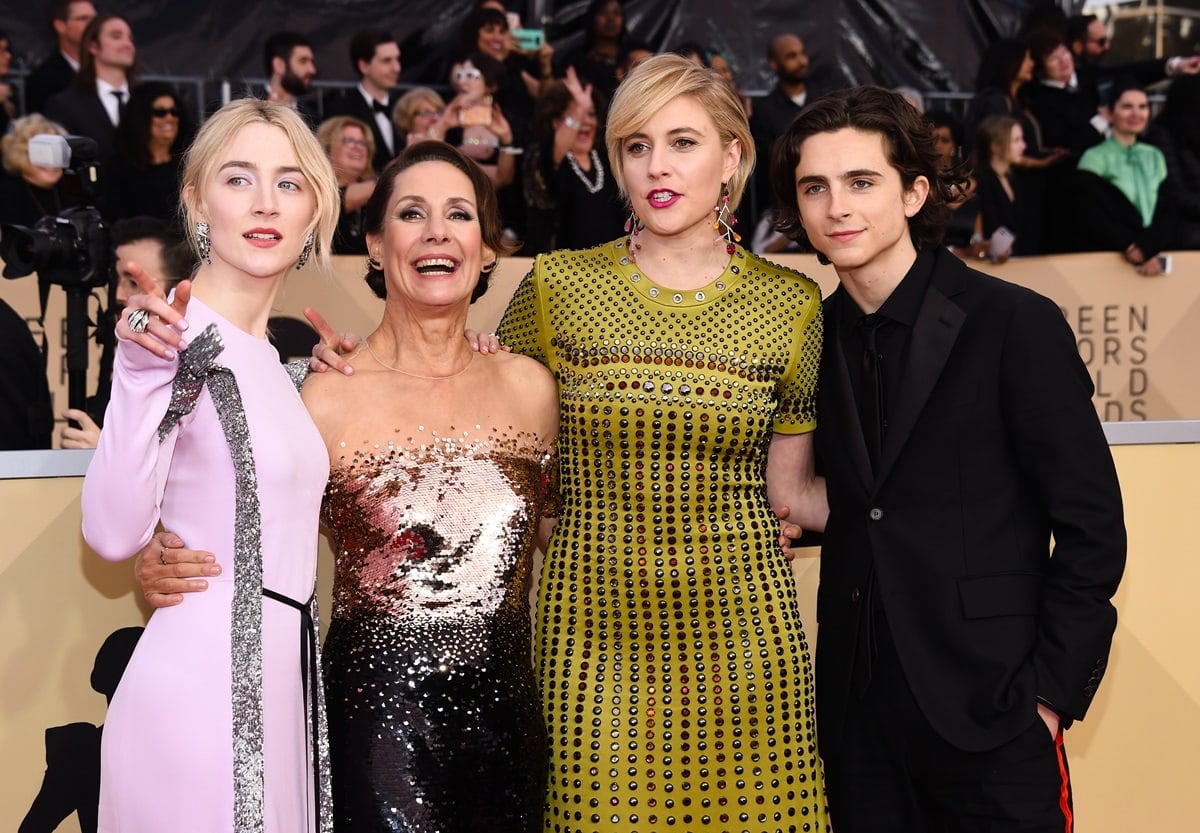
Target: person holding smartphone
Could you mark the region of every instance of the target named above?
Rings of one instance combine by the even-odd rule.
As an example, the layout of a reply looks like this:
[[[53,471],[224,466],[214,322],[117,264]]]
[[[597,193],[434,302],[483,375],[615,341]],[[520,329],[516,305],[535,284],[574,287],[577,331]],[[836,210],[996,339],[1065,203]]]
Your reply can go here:
[[[513,130],[494,96],[506,86],[507,77],[503,64],[483,53],[473,51],[462,61],[454,64],[451,70],[450,84],[458,94],[449,106],[451,128],[445,133],[445,140],[458,147],[469,157],[478,163],[496,187],[500,188],[514,181],[516,172]]]

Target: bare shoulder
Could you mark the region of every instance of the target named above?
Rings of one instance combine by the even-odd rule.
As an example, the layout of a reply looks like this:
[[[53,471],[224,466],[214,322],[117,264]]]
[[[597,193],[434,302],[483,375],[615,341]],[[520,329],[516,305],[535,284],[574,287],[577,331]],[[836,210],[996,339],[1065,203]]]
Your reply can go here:
[[[547,385],[553,388],[555,384],[554,378],[549,369],[539,362],[527,356],[515,353],[499,352],[488,359],[497,363],[497,369],[515,382],[520,382],[531,384]]]
[[[543,426],[542,433],[555,433],[557,428],[558,395],[556,382],[553,375],[545,366],[533,359],[519,354],[500,353],[488,359],[496,363],[495,368],[498,380],[503,387],[506,400],[517,411],[521,412],[525,419]]]

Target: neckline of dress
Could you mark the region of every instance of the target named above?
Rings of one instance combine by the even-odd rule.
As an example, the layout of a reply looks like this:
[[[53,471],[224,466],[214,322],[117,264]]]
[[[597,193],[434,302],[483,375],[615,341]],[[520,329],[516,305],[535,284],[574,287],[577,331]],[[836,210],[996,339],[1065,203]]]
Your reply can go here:
[[[685,308],[710,303],[721,296],[742,279],[746,265],[746,251],[738,245],[724,271],[710,282],[696,289],[686,290],[669,288],[656,283],[641,271],[635,262],[631,261],[625,248],[625,240],[615,241],[613,255],[619,270],[636,292],[648,300],[668,308]]]

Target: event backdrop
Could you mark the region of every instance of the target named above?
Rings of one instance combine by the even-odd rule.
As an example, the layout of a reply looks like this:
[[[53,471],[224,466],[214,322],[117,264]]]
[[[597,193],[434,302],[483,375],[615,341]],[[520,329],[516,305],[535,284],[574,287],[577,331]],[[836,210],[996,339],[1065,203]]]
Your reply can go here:
[[[699,42],[726,54],[743,86],[750,91],[766,91],[774,81],[765,59],[765,46],[777,34],[792,31],[804,37],[810,54],[813,86],[823,90],[857,83],[904,84],[944,91],[971,90],[981,49],[999,35],[1013,34],[1032,0],[764,0],[628,0],[624,3],[630,35],[659,49],[671,49],[686,41]],[[457,39],[459,24],[474,0],[272,0],[248,3],[243,0],[117,0],[96,5],[125,16],[134,30],[141,71],[207,78],[213,96],[220,81],[263,76],[261,43],[272,30],[293,29],[312,38],[322,79],[356,80],[346,54],[349,36],[367,25],[389,28],[403,41],[404,83],[444,83],[447,56]],[[585,2],[512,1],[507,6],[522,15],[526,26],[541,28],[561,55],[582,41]],[[31,66],[52,47],[40,3],[0,0],[0,16],[16,55]],[[1121,39],[1144,56],[1146,44],[1137,36]]]
[[[1143,279],[1115,253],[1095,253],[1019,259],[986,270],[1001,277],[1030,287],[1056,300],[1076,334],[1079,350],[1093,376],[1097,411],[1103,421],[1200,419],[1200,287],[1200,252],[1175,253],[1173,275]],[[381,315],[382,303],[364,286],[362,258],[336,257],[334,276],[321,276],[309,271],[292,276],[278,300],[279,332],[302,329],[303,309],[309,305],[322,312],[337,329],[367,334]],[[488,293],[473,307],[470,321],[477,330],[493,330],[509,297],[532,261],[522,258],[503,259]],[[64,290],[52,287],[46,323],[50,345],[49,374],[57,415],[66,406]],[[13,281],[0,281],[0,296],[29,321],[40,341],[36,279],[29,277]],[[810,274],[827,294],[836,288],[836,273],[809,255],[776,256],[776,260]],[[95,392],[100,351],[93,348],[88,392]],[[308,343],[300,339],[288,339],[299,344],[292,352],[308,354]]]
[[[1194,635],[1200,631],[1200,608],[1195,604],[1194,588],[1200,584],[1200,564],[1189,519],[1200,504],[1200,427],[1194,424],[1190,445],[1119,446],[1113,449],[1125,498],[1130,550],[1127,573],[1115,600],[1120,617],[1106,678],[1087,720],[1067,732],[1079,830],[1091,833],[1186,830],[1200,814],[1200,793],[1194,787],[1192,759],[1200,743],[1200,665],[1195,660]],[[0,633],[0,747],[4,752],[4,778],[0,780],[0,830],[15,831],[34,805],[39,823],[20,830],[35,833],[55,829],[45,818],[66,815],[58,831],[79,832],[73,805],[89,769],[82,765],[74,794],[55,786],[61,769],[63,740],[74,737],[85,752],[104,719],[105,698],[93,688],[92,668],[98,651],[113,632],[143,624],[145,614],[127,562],[111,564],[91,553],[80,538],[80,477],[0,480]],[[816,636],[814,609],[819,563],[816,552],[805,549],[792,565],[798,581],[800,612],[810,640]],[[323,610],[328,610],[331,553],[322,539],[320,571]],[[204,720],[207,703],[180,702],[179,720]],[[82,471],[88,452],[32,452],[36,455],[79,455],[74,464]],[[4,467],[15,452],[0,453],[0,470]],[[162,726],[162,742],[171,743],[171,728]],[[87,755],[75,753],[75,764],[86,764]]]

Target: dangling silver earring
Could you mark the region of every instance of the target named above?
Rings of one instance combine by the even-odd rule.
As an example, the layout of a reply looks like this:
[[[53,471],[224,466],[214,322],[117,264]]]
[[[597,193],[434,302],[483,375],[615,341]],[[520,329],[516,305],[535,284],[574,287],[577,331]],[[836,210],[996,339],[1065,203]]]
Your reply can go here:
[[[199,256],[206,264],[211,265],[210,250],[211,249],[210,232],[210,227],[208,223],[203,221],[198,221],[195,226],[195,231]]]
[[[636,252],[642,248],[641,244],[638,241],[638,235],[644,227],[642,222],[633,209],[630,214],[624,225],[624,231],[627,233],[626,244],[629,259],[631,263],[636,263]]]
[[[310,232],[307,236],[304,245],[297,262],[296,269],[300,270],[306,265],[312,253],[314,245],[314,235]]]
[[[714,208],[716,218],[713,224],[713,229],[719,233],[713,242],[720,242],[723,238],[727,254],[733,255],[736,248],[735,244],[741,241],[741,235],[735,231],[734,227],[737,223],[737,217],[732,212],[729,205],[729,194],[727,182],[722,184],[720,202]]]

